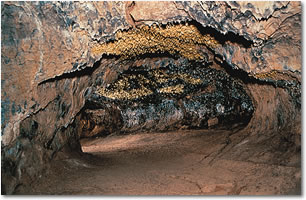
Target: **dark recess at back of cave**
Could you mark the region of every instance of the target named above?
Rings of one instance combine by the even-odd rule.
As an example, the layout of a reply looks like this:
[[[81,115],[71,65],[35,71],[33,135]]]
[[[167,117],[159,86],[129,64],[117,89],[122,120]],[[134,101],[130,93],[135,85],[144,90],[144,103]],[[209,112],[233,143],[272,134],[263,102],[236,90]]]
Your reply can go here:
[[[139,67],[132,66],[127,70],[119,74],[117,79],[108,85],[95,85],[90,88],[90,94],[87,94],[86,104],[81,115],[81,120],[86,124],[82,127],[83,136],[105,135],[116,132],[121,133],[140,131],[162,131],[179,129],[184,128],[193,129],[231,126],[234,124],[247,124],[254,110],[253,104],[244,87],[243,82],[232,77],[223,70],[214,68],[212,63],[208,64],[190,61],[184,58],[159,57],[159,66],[149,67],[146,64]]]

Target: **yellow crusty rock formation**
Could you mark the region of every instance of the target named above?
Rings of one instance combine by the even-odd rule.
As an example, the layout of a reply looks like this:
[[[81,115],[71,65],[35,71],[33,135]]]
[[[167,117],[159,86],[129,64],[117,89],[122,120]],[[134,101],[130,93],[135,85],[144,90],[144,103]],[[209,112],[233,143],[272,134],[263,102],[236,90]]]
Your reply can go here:
[[[163,53],[178,54],[190,60],[204,59],[199,50],[199,46],[204,45],[210,48],[216,48],[219,43],[211,35],[207,34],[203,35],[197,28],[196,26],[187,24],[169,25],[162,27],[155,24],[150,27],[146,25],[126,31],[118,31],[115,35],[115,41],[96,45],[92,49],[92,53],[99,55],[103,54],[120,56],[124,59],[132,58],[141,55],[152,53]]]

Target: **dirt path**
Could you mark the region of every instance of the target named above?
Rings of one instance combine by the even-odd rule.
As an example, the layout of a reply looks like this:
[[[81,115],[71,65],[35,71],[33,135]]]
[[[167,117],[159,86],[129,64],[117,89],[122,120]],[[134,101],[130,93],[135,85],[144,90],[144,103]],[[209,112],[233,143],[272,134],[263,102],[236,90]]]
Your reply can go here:
[[[256,160],[252,159],[243,160],[235,159],[236,155],[249,151],[248,141],[228,131],[210,131],[198,130],[194,131],[184,131],[117,136],[110,136],[105,138],[81,140],[83,151],[89,153],[81,157],[59,159],[52,164],[53,171],[47,177],[43,177],[35,187],[27,194],[63,194],[124,195],[223,195],[231,194],[240,195],[294,194],[299,192],[298,186],[301,176],[301,171],[299,167],[289,162],[287,166],[268,163],[263,160],[269,159],[269,154],[264,154]],[[253,152],[259,151],[255,149]]]

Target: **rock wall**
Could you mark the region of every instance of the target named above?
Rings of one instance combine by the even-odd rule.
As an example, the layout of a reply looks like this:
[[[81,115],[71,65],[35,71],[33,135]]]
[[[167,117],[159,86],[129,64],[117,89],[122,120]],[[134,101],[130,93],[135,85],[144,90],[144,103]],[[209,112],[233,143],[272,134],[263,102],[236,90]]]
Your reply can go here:
[[[104,85],[98,82],[90,87],[85,98],[86,103],[81,118],[83,126],[81,133],[84,137],[100,135],[101,136],[113,133],[126,133],[146,131],[147,132],[173,130],[181,129],[210,128],[214,126],[232,126],[233,123],[238,123],[247,124],[253,113],[254,109],[251,98],[247,94],[245,86],[239,79],[233,78],[221,68],[217,69],[218,64],[214,63],[192,62],[183,57],[178,59],[163,57],[158,58],[147,58],[139,67],[134,64],[140,61],[120,64],[130,68],[119,74],[117,79],[109,84]]]
[[[230,75],[237,76],[247,85],[249,94],[255,103],[255,113],[246,129],[249,133],[256,134],[268,131],[272,133],[281,131],[288,138],[295,138],[294,143],[299,146],[299,136],[301,132],[300,118],[301,96],[301,2],[196,2],[191,2],[1,2],[1,109],[2,191],[10,195],[17,187],[33,181],[48,169],[48,163],[59,150],[80,150],[79,143],[81,120],[78,120],[86,101],[90,86],[101,80],[103,84],[116,80],[120,73],[128,69],[128,65],[118,68],[117,59],[107,56],[105,52],[93,52],[94,47],[116,40],[116,33],[132,30],[143,25],[171,25],[177,23],[195,23],[202,32],[212,35],[221,44],[209,49],[213,59],[226,69]]]

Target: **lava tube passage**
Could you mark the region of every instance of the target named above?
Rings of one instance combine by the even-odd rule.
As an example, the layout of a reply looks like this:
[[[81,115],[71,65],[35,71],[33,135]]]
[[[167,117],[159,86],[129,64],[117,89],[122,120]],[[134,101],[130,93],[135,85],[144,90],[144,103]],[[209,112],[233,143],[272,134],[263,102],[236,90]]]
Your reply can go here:
[[[2,194],[73,195],[301,195],[301,11],[301,2],[160,2],[156,1],[142,2],[103,2],[2,2],[2,8],[1,115],[2,135],[1,184]]]

